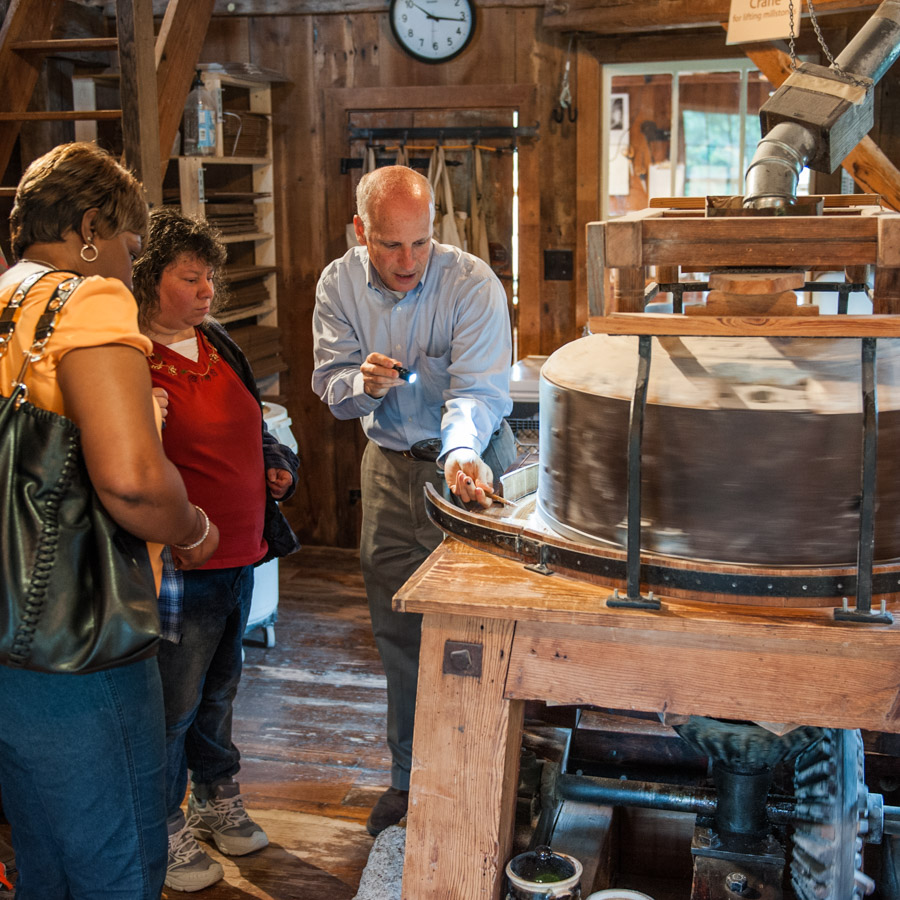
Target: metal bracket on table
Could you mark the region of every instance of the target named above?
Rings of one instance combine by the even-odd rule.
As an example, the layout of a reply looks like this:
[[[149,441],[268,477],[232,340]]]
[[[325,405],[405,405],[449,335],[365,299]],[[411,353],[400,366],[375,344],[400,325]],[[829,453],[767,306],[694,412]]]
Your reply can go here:
[[[893,617],[886,609],[886,604],[883,600],[880,611],[872,611],[875,516],[878,416],[876,364],[876,339],[872,337],[862,338],[862,404],[863,414],[861,490],[859,536],[857,564],[857,588],[855,609],[849,609],[849,599],[844,597],[844,605],[834,610],[834,618],[838,621],[893,624]]]
[[[482,644],[459,642],[446,640],[444,650],[442,673],[447,674],[471,677],[481,677],[482,671],[483,648]]]
[[[683,296],[684,292],[702,292],[708,290],[708,282],[674,282],[672,283],[664,283],[655,285],[656,290],[649,297],[645,291],[645,303],[655,298],[658,293],[672,293],[673,314],[681,314],[683,311]]]
[[[660,609],[660,601],[650,593],[645,597],[640,592],[641,560],[640,556],[641,540],[641,452],[651,358],[652,338],[648,335],[640,335],[639,340],[639,359],[635,390],[630,411],[628,447],[627,522],[626,555],[626,596],[622,597],[616,588],[605,603],[610,607],[627,608]]]
[[[542,575],[551,575],[555,573],[547,564],[550,553],[550,547],[544,543],[539,546],[539,555],[540,557],[538,562],[525,565],[524,568]]]

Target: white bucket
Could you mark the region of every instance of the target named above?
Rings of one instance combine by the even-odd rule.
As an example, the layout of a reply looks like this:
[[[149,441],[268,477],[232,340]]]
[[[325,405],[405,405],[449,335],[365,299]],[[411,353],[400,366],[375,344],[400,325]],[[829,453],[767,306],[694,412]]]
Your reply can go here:
[[[274,629],[272,625],[277,617],[277,608],[279,596],[278,571],[278,559],[273,559],[254,570],[254,587],[249,618],[245,634],[259,627],[266,628],[265,646],[274,646]],[[263,405],[264,420],[269,431],[281,443],[289,447],[296,453],[298,445],[290,429],[292,423],[284,406],[264,400]]]
[[[585,900],[652,900],[654,899],[641,892],[633,890],[620,888],[615,888],[611,889],[607,889],[592,893]]]
[[[269,432],[273,434],[279,442],[287,446],[296,453],[298,446],[290,427],[292,423],[285,407],[279,404],[268,401],[263,401],[263,413],[265,422]]]

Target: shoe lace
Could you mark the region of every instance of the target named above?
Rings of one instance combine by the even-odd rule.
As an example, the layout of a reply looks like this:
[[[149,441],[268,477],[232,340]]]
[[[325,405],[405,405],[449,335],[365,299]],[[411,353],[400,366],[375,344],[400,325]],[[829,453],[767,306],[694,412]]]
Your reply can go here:
[[[180,830],[170,837],[168,849],[170,859],[169,866],[188,863],[203,853],[191,831],[192,824],[196,824],[196,816],[191,816]]]
[[[232,797],[210,798],[209,806],[216,814],[223,828],[238,827],[253,822],[243,806],[242,795],[238,794]]]

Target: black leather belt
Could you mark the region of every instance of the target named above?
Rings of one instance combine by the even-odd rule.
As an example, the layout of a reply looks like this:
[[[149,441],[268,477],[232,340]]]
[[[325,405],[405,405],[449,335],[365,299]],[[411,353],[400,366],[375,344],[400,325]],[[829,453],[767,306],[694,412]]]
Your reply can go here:
[[[442,443],[440,438],[433,438],[416,442],[412,447],[407,450],[397,451],[406,458],[417,461],[434,462],[437,460],[441,452]]]
[[[408,459],[417,461],[436,462],[441,453],[442,446],[442,442],[440,438],[431,438],[416,442],[409,450],[396,451]],[[492,434],[491,439],[497,437],[502,430],[502,426]]]

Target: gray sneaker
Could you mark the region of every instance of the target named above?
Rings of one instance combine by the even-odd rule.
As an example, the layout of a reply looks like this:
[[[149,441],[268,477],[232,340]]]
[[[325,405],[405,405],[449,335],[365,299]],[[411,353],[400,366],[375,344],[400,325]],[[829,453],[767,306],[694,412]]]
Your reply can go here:
[[[223,867],[204,852],[199,846],[191,830],[191,820],[186,821],[181,814],[178,818],[169,823],[168,858],[165,886],[175,891],[192,892],[201,890],[223,879],[224,875]]]
[[[193,785],[188,801],[188,812],[193,835],[200,840],[213,841],[223,855],[241,856],[268,846],[268,837],[262,828],[250,818],[243,806],[239,784],[230,780],[212,788],[202,785]]]

